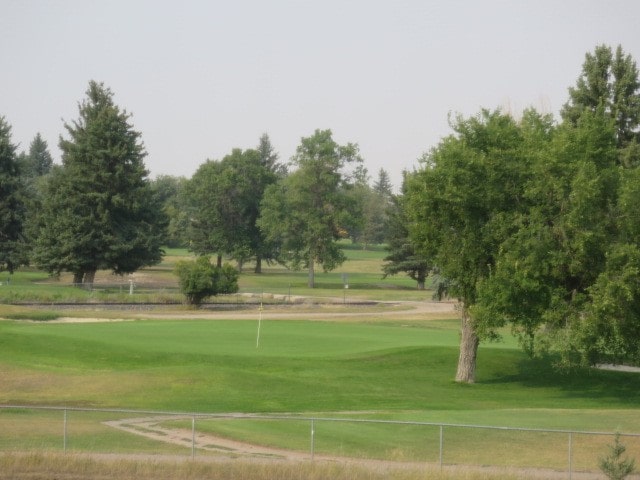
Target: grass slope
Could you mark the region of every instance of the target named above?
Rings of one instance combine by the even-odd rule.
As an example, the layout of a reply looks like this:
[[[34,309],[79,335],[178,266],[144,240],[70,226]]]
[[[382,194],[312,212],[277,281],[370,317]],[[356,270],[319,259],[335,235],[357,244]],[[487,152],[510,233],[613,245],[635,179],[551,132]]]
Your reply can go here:
[[[241,411],[246,412],[416,411],[494,410],[535,408],[592,409],[624,409],[637,407],[636,393],[640,390],[640,375],[586,370],[565,375],[554,371],[548,361],[529,359],[511,344],[490,344],[480,347],[477,385],[460,385],[452,381],[457,357],[457,322],[437,322],[436,327],[299,321],[263,321],[260,346],[256,348],[256,321],[140,321],[91,324],[58,324],[0,321],[0,403],[16,403],[73,405],[209,412]]]

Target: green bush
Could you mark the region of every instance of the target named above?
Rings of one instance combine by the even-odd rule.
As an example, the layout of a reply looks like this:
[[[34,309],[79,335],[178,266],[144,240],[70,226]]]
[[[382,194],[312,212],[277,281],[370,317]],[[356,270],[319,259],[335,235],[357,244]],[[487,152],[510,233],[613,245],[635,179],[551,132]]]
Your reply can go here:
[[[605,457],[600,459],[599,465],[603,473],[611,480],[623,480],[634,472],[635,468],[635,460],[623,456],[627,448],[620,442],[620,433],[615,433],[614,444],[608,446],[609,450],[609,454]]]
[[[228,294],[238,292],[238,271],[230,265],[226,264],[221,267],[211,264],[209,257],[202,256],[193,261],[180,261],[176,264],[175,273],[178,277],[179,286],[182,293],[185,295],[187,303],[197,307],[208,297],[220,294]]]

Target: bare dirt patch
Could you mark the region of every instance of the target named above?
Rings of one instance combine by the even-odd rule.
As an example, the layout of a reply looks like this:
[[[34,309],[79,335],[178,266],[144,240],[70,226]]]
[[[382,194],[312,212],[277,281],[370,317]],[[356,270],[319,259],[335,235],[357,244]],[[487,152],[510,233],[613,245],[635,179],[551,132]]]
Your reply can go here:
[[[113,322],[130,321],[138,319],[207,319],[252,320],[260,317],[265,320],[284,320],[297,319],[330,321],[345,320],[357,321],[358,319],[373,320],[382,320],[394,318],[400,318],[408,320],[428,320],[448,318],[453,318],[457,316],[457,302],[428,302],[404,301],[402,302],[382,302],[372,306],[341,306],[332,304],[311,306],[290,305],[266,306],[261,309],[260,305],[252,305],[240,310],[235,309],[231,310],[224,308],[207,310],[203,309],[186,311],[173,308],[169,310],[156,309],[142,312],[130,312],[129,318],[102,318],[97,316],[83,317],[61,317],[57,319],[48,321],[48,323],[80,323]]]
[[[170,428],[160,425],[166,420],[190,420],[192,416],[154,416],[141,418],[130,418],[104,422],[105,425],[150,439],[169,443],[208,452],[212,452],[235,457],[244,456],[274,458],[292,460],[301,460],[309,458],[309,453],[305,453],[250,444],[204,433],[195,433],[190,429]]]

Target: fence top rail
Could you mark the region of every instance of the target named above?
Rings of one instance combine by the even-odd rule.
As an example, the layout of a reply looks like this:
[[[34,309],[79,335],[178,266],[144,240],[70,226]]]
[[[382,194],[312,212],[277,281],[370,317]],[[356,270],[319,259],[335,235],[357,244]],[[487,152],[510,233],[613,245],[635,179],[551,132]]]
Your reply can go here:
[[[437,427],[464,428],[510,431],[574,434],[579,435],[600,435],[609,436],[617,433],[625,437],[640,437],[640,433],[620,432],[586,431],[563,429],[548,429],[467,424],[430,422],[347,418],[304,416],[293,414],[263,414],[241,413],[213,413],[146,410],[107,408],[74,407],[56,406],[28,405],[0,405],[0,409],[42,410],[55,411],[67,411],[113,413],[124,413],[128,414],[191,418],[242,419],[329,422],[360,423],[402,425],[429,426]]]

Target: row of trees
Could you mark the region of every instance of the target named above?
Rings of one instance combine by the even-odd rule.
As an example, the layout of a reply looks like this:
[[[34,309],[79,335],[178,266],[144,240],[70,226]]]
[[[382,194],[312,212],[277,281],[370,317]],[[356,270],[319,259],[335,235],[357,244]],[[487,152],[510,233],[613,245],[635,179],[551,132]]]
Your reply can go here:
[[[569,99],[561,111],[562,121],[556,124],[551,116],[528,110],[519,121],[499,111],[484,110],[472,118],[457,117],[452,123],[453,133],[423,157],[421,168],[407,176],[400,202],[400,223],[406,225],[406,242],[439,280],[438,292],[459,299],[462,312],[461,347],[456,380],[473,383],[479,341],[497,338],[499,329],[510,324],[526,351],[533,354],[553,349],[561,353],[561,363],[566,366],[604,362],[640,361],[640,86],[636,64],[620,47],[615,51],[600,45],[593,53],[587,54],[577,86],[569,89]]]
[[[235,259],[240,265],[252,259],[259,274],[263,262],[279,261],[294,268],[309,267],[309,285],[313,287],[315,265],[331,271],[345,259],[335,240],[346,238],[367,243],[381,243],[384,238],[386,207],[393,197],[387,172],[381,170],[377,181],[372,188],[355,144],[340,145],[333,141],[331,130],[318,130],[303,140],[289,164],[280,163],[268,136],[263,134],[256,149],[235,149],[221,160],[206,160],[190,179],[165,176],[150,181],[144,165],[145,151],[139,134],[130,123],[130,115],[114,104],[112,92],[103,85],[92,81],[79,108],[79,119],[64,125],[67,136],[61,137],[62,165],[54,165],[45,142],[37,134],[27,153],[18,154],[11,141],[10,128],[5,119],[0,119],[0,212],[3,228],[0,232],[0,270],[11,271],[30,262],[54,275],[70,271],[76,284],[92,284],[97,270],[111,270],[120,275],[160,262],[163,245],[186,246],[198,255],[217,256],[219,267],[223,257]]]
[[[245,150],[236,149],[219,161],[206,161],[182,187],[181,203],[188,214],[187,231],[190,248],[200,255],[218,254],[218,264],[224,256],[236,259],[240,265],[250,259],[255,259],[255,273],[261,272],[262,262],[278,261],[295,269],[307,268],[309,272],[309,286],[313,288],[315,267],[319,265],[325,270],[331,270],[344,261],[344,256],[336,241],[345,237],[365,243],[380,243],[384,240],[386,208],[393,198],[387,172],[381,170],[377,181],[370,187],[367,172],[362,166],[357,146],[353,144],[340,145],[334,141],[330,130],[317,130],[309,137],[304,138],[287,166],[280,163],[267,135],[261,137],[257,148]]]

